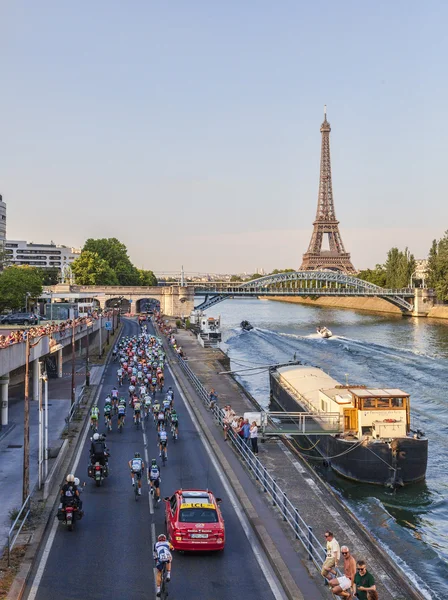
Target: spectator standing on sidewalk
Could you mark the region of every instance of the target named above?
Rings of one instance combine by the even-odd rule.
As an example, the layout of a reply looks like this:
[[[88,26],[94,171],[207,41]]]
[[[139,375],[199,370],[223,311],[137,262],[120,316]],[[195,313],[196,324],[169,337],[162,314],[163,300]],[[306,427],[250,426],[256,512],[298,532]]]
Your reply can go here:
[[[236,413],[232,410],[230,405],[226,405],[224,409],[224,440],[227,441],[228,435],[228,431],[232,421],[235,414]]]
[[[243,435],[243,439],[246,445],[249,446],[250,444],[250,427],[249,420],[245,419],[242,426]]]
[[[216,393],[214,388],[212,388],[209,393],[210,406],[210,410],[213,410],[215,406],[218,406],[218,396]]]
[[[368,600],[368,591],[376,591],[376,588],[373,576],[367,571],[366,564],[364,560],[357,560],[357,572],[354,579],[354,589],[356,597],[360,600]]]
[[[330,574],[333,569],[337,567],[340,557],[340,548],[339,544],[334,536],[332,532],[327,530],[325,533],[326,545],[326,559],[322,565],[321,574],[324,578],[328,579]],[[365,598],[361,600],[366,600]]]
[[[250,438],[251,442],[252,450],[255,456],[259,455],[258,454],[258,429],[257,425],[255,421],[253,421],[251,426],[250,427]]]

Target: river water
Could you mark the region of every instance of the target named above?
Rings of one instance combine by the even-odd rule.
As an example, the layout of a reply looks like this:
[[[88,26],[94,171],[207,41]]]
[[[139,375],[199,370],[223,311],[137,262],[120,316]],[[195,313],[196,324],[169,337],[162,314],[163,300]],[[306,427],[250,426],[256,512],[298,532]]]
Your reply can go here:
[[[324,476],[350,508],[402,567],[428,599],[447,599],[448,570],[448,321],[406,318],[400,316],[368,313],[262,300],[228,300],[209,311],[210,316],[221,313],[223,336],[222,348],[230,356],[234,370],[288,361],[295,357],[304,363],[321,367],[339,381],[379,387],[399,387],[411,394],[412,424],[423,430],[429,438],[429,458],[426,482],[394,492],[374,486],[356,484],[342,479],[328,470],[323,470]],[[263,405],[268,407],[269,383],[267,370],[238,374],[241,383]],[[323,340],[315,332],[317,325],[327,325],[334,333],[331,339]],[[256,328],[249,332],[241,331],[239,324],[245,318]]]

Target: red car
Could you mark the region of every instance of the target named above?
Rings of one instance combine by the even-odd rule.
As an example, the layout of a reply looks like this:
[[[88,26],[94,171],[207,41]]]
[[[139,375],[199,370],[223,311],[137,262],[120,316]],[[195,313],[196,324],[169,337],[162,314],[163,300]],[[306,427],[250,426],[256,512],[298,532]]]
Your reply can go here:
[[[175,550],[186,551],[223,551],[225,543],[225,527],[219,504],[222,499],[216,498],[209,490],[178,490],[170,497],[165,498],[166,518],[166,524],[168,537]]]

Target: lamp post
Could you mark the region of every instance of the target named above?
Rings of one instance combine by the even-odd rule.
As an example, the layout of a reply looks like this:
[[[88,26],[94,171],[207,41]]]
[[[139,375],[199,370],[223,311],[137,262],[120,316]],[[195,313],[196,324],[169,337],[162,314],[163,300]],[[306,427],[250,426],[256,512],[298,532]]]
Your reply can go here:
[[[86,376],[85,383],[86,387],[90,387],[90,376],[89,357],[89,343],[90,345],[89,336],[89,327],[90,323],[88,322],[87,321],[86,328],[86,357],[85,364]]]
[[[72,361],[71,384],[71,404],[72,406],[75,402],[75,321],[76,320],[72,319]]]
[[[31,349],[32,348],[38,345],[41,340],[44,336],[40,336],[32,345],[30,342],[28,331],[26,332],[25,351],[25,379],[24,402],[24,442],[23,447],[24,451],[23,468],[22,502],[24,503],[28,497],[29,493],[29,365]]]

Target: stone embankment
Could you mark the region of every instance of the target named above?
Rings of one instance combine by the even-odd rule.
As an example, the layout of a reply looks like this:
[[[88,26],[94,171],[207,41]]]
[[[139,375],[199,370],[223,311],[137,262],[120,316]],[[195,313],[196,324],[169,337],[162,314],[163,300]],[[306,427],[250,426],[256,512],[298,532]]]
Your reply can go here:
[[[314,299],[307,297],[273,297],[262,297],[261,299],[302,304],[312,306],[332,308],[337,308],[378,312],[400,315],[402,314],[401,310],[385,300],[379,298],[363,297],[349,297],[345,298],[335,297],[318,297]],[[448,319],[448,306],[436,305],[429,311],[428,318]]]

